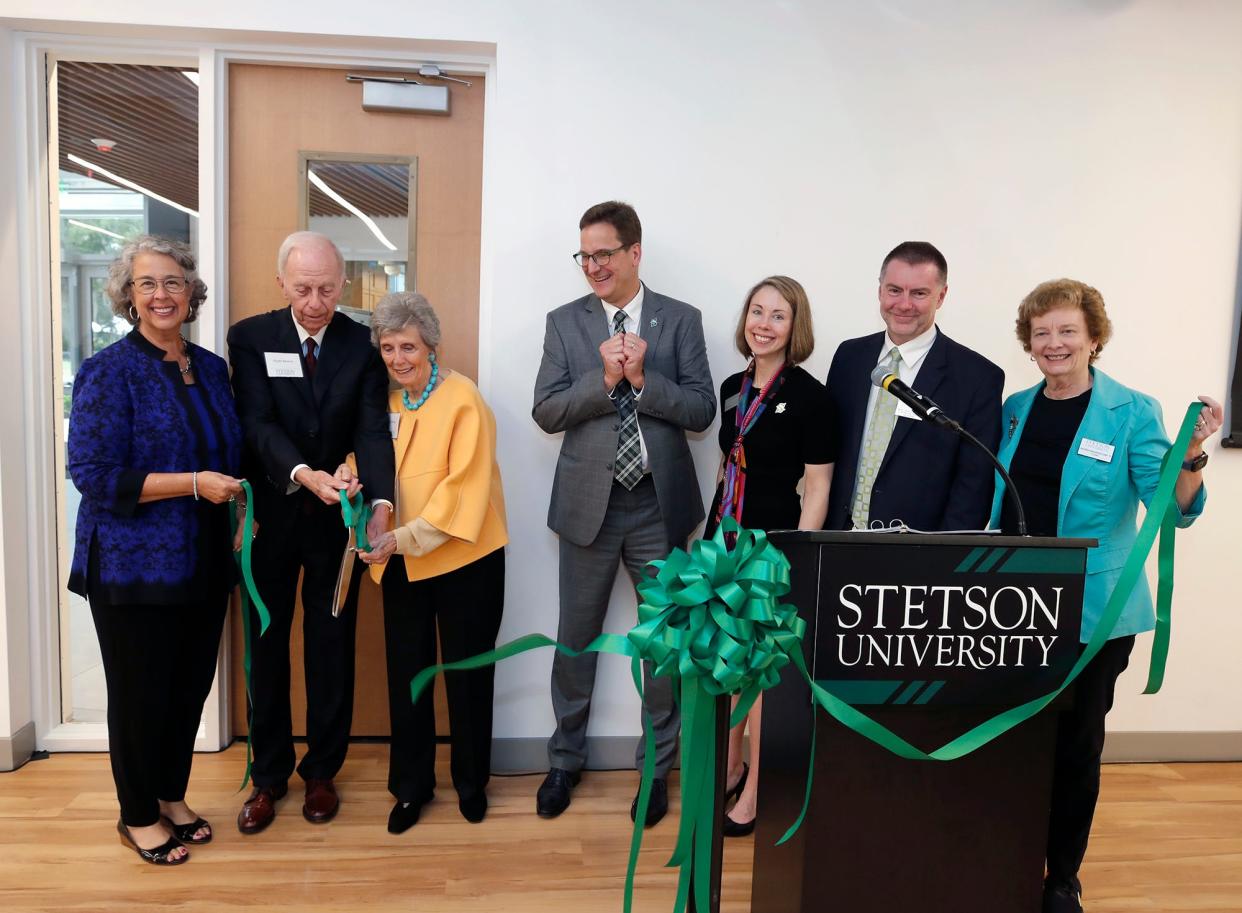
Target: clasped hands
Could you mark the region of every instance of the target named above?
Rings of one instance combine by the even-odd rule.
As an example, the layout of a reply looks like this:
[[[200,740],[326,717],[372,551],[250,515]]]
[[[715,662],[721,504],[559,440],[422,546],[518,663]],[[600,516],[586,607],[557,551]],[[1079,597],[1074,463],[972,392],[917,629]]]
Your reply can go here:
[[[639,335],[632,333],[617,333],[604,341],[599,348],[601,358],[603,365],[605,386],[610,393],[623,379],[628,381],[636,392],[641,392],[645,384],[644,367],[644,360],[647,344]]]

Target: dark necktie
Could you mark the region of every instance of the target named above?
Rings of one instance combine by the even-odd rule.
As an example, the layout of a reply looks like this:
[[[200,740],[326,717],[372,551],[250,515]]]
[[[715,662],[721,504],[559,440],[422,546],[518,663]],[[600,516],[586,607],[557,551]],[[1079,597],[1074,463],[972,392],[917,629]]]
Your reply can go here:
[[[614,479],[630,491],[638,484],[643,474],[641,446],[634,393],[630,383],[624,379],[616,386],[615,395],[620,422],[620,429],[616,459],[614,465]],[[618,311],[613,320],[613,335],[624,332],[626,316],[625,311]]]
[[[317,360],[316,355],[317,345],[314,338],[308,337],[306,341],[306,348],[305,361],[308,378],[313,379],[317,365]]]

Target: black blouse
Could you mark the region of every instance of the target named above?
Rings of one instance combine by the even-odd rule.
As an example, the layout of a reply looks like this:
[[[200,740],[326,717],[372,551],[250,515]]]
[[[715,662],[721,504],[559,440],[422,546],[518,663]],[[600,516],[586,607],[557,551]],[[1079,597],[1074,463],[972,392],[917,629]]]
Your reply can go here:
[[[1058,510],[1062,470],[1089,403],[1091,394],[1090,389],[1071,399],[1053,400],[1040,392],[1035,397],[1009,468],[1009,472],[1026,513],[1028,534],[1038,536],[1057,536]],[[1016,514],[1009,498],[1005,497],[1002,502],[1001,529],[1005,534],[1016,535],[1018,531]]]
[[[785,368],[783,385],[770,400],[744,441],[747,468],[743,507],[742,526],[764,530],[797,528],[801,513],[801,501],[796,488],[808,465],[835,463],[840,446],[838,426],[835,409],[823,385],[799,366]],[[721,384],[720,397],[722,412],[718,438],[722,453],[727,455],[736,437],[736,412],[743,376],[740,372],[729,377]],[[723,493],[719,483],[708,516],[706,536],[710,537],[716,529],[715,516]]]

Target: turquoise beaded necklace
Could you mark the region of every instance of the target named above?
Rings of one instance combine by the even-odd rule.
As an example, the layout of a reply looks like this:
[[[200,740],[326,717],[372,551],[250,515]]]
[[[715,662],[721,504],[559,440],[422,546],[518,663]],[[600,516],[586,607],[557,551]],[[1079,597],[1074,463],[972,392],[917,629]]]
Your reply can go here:
[[[403,404],[407,410],[416,411],[424,404],[437,385],[438,377],[438,363],[435,362],[433,357],[431,374],[427,384],[417,401],[411,401],[408,390],[403,390],[402,396]]]

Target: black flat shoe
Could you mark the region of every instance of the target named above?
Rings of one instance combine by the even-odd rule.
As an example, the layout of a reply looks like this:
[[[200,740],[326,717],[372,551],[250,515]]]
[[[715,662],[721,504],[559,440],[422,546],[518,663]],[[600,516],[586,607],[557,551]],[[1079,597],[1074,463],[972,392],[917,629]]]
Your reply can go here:
[[[724,801],[727,802],[740,796],[746,784],[749,772],[749,764],[743,761],[743,772],[736,784],[731,788],[726,790],[724,796]]]
[[[144,849],[138,845],[123,822],[119,818],[117,828],[122,844],[131,848],[146,862],[160,866],[173,866],[183,864],[189,860],[189,852],[178,858],[171,858],[170,853],[184,846],[178,839],[171,838],[163,844],[153,849]]]
[[[469,799],[459,798],[459,809],[463,817],[470,823],[480,823],[486,815],[488,808],[488,802],[486,794],[481,792]]]
[[[183,844],[198,845],[204,845],[211,842],[213,838],[210,823],[198,816],[195,821],[188,824],[176,824],[166,816],[161,816],[161,819],[171,831],[174,837]],[[206,837],[196,839],[195,834],[204,827],[208,829],[208,833]]]
[[[722,833],[724,837],[742,837],[750,835],[754,831],[756,818],[744,823],[735,822],[727,813],[723,818]]]
[[[646,817],[644,823],[644,827],[652,827],[664,818],[668,810],[668,803],[667,782],[665,778],[655,777],[652,782]],[[632,821],[636,820],[639,796],[636,792],[630,811],[630,816]]]

